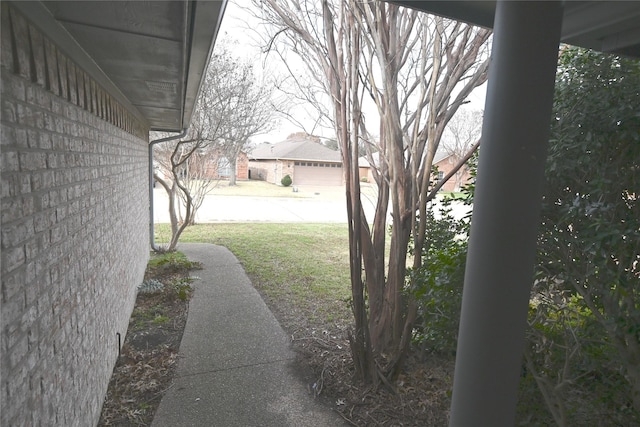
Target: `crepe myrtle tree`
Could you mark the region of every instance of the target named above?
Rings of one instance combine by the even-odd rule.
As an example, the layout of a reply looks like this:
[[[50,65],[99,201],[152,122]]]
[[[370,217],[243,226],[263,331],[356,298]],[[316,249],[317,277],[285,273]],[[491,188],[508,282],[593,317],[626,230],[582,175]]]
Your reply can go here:
[[[195,216],[209,191],[219,183],[217,168],[226,161],[229,167],[229,185],[235,185],[237,159],[240,153],[246,149],[252,136],[269,130],[275,121],[268,82],[261,81],[254,75],[252,63],[237,58],[232,54],[230,42],[223,41],[217,44],[205,74],[187,135],[177,142],[163,142],[154,147],[155,156],[160,167],[154,170],[154,178],[166,191],[169,197],[169,212],[172,235],[166,250],[174,250],[182,233],[187,226],[195,223]]]
[[[414,242],[413,268],[419,268],[422,262],[422,247],[428,237],[426,233],[427,204],[436,194],[430,178],[433,160],[445,127],[474,88],[486,81],[489,62],[486,52],[489,31],[380,1],[362,2],[353,0],[306,2],[295,0],[254,0],[264,20],[271,24],[272,31],[266,41],[269,50],[281,49],[296,53],[330,100],[332,119],[343,160],[345,175],[349,235],[352,299],[355,327],[350,336],[351,350],[356,372],[365,382],[389,384],[397,375],[410,344],[417,307],[405,283],[409,240]],[[378,192],[374,220],[369,224],[362,207],[358,166],[359,148],[363,140],[368,148],[375,142],[375,149],[367,152]],[[392,220],[390,237],[387,220],[390,208]],[[377,139],[367,126],[376,125]],[[372,152],[377,152],[378,161],[373,161]]]

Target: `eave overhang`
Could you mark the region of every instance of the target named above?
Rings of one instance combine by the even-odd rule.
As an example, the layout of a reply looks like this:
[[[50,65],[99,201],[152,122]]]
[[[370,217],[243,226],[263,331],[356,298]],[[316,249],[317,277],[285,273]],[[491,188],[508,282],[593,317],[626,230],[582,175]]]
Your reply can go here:
[[[50,1],[12,2],[16,7],[51,39],[55,44],[134,114],[148,123],[150,130],[180,131],[189,125],[200,87],[222,19],[227,0],[191,1]]]
[[[603,52],[611,53],[640,58],[640,1],[566,1],[562,4],[564,9],[561,36],[562,42]],[[392,3],[488,28],[493,28],[496,5],[496,1],[431,1],[393,0]]]

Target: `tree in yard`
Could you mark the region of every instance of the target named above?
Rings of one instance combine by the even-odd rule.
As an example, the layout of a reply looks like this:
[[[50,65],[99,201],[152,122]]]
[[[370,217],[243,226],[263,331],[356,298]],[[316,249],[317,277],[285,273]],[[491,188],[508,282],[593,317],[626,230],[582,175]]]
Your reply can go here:
[[[220,181],[214,176],[216,170],[225,162],[229,167],[230,185],[235,185],[237,157],[248,145],[250,137],[268,129],[272,125],[273,117],[270,95],[270,89],[257,83],[252,65],[233,56],[227,44],[218,43],[207,68],[187,135],[177,142],[163,142],[154,147],[160,170],[154,173],[155,180],[161,184],[169,196],[169,208],[172,236],[166,250],[174,250],[184,229],[195,222],[195,216],[206,195]]]
[[[426,236],[427,204],[436,195],[430,179],[434,156],[446,126],[473,89],[485,82],[489,61],[482,58],[490,32],[383,2],[323,1],[317,3],[277,0],[259,0],[265,20],[275,25],[270,47],[287,46],[299,54],[331,99],[337,139],[343,156],[349,229],[351,282],[355,329],[350,339],[356,372],[367,382],[387,382],[397,376],[410,342],[417,308],[405,285],[408,246],[411,239],[415,248],[412,268],[420,268]],[[367,120],[379,126],[379,142],[375,145],[379,160],[373,174],[378,190],[378,198],[373,222],[369,224],[363,212],[358,174],[358,145],[363,140],[373,143]],[[386,221],[390,205],[392,220],[388,265],[385,261],[388,228]],[[367,103],[376,113],[367,115],[362,112]]]
[[[568,416],[577,412],[570,390],[593,389],[597,383],[613,388],[598,398],[618,411],[633,408],[636,412],[635,423],[640,419],[640,76],[640,61],[569,47],[561,51],[557,76],[551,141],[547,167],[539,248],[539,263],[536,273],[534,308],[538,312],[530,335],[531,344],[527,351],[527,362],[557,423],[564,426],[578,422]],[[600,403],[595,401],[589,407]]]
[[[270,131],[275,124],[275,111],[283,108],[274,106],[272,98],[274,85],[259,81],[252,64],[248,61],[234,58],[229,49],[223,42],[216,45],[207,79],[203,91],[206,97],[227,99],[228,103],[225,107],[229,117],[218,117],[220,124],[220,134],[212,148],[217,149],[227,161],[230,170],[229,177],[229,186],[236,185],[237,160],[241,152],[246,151],[253,136]],[[216,116],[217,112],[209,110],[209,114]]]
[[[465,156],[480,138],[482,127],[483,112],[479,110],[460,109],[448,124],[445,129],[442,144],[444,151],[458,161]],[[463,178],[468,168],[464,167],[459,169],[454,175],[455,183],[454,188],[460,188],[463,184]]]

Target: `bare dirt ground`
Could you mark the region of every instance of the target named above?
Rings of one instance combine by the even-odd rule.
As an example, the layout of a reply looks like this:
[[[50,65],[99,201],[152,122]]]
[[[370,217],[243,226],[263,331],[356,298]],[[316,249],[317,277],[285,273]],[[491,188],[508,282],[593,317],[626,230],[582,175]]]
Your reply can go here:
[[[354,379],[354,371],[347,336],[350,322],[314,323],[307,319],[314,317],[293,306],[285,299],[271,300],[263,293],[263,298],[290,337],[293,346],[298,356],[298,367],[311,393],[340,414],[348,424],[356,426],[436,426],[447,425],[453,377],[454,361],[438,357],[422,358],[415,352],[410,354],[403,370],[395,384],[391,384],[391,388],[381,385],[376,388],[365,386]]]

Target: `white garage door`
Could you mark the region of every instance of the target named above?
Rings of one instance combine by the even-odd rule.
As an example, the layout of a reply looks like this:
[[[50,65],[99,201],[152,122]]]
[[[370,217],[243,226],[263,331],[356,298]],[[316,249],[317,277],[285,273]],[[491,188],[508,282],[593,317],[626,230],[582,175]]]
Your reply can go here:
[[[293,185],[342,185],[343,179],[343,171],[341,166],[336,164],[317,162],[295,162],[294,180]]]

